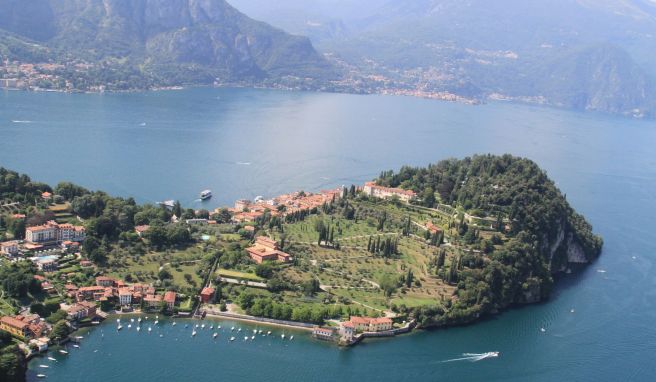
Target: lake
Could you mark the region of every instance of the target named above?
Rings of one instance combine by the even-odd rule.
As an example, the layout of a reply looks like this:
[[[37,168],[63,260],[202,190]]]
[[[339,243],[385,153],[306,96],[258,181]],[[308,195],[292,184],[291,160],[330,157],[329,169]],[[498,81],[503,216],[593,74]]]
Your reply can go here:
[[[118,334],[112,321],[90,331],[79,348],[53,362],[38,358],[31,363],[31,377],[45,370],[49,381],[187,381],[192,380],[349,381],[456,380],[479,381],[651,381],[656,374],[656,273],[656,234],[652,228],[656,209],[656,123],[506,103],[473,106],[404,97],[331,94],[260,90],[199,88],[186,90],[121,94],[75,94],[0,92],[0,165],[29,174],[34,179],[54,184],[63,180],[148,202],[179,198],[185,206],[212,208],[233,203],[236,198],[274,195],[301,189],[312,191],[366,181],[386,169],[396,169],[405,164],[424,165],[449,157],[461,157],[477,153],[510,153],[531,158],[549,172],[575,209],[584,214],[606,241],[601,258],[581,273],[563,278],[549,302],[513,310],[472,326],[416,333],[387,340],[368,341],[351,349],[341,349],[297,333],[291,342],[275,337],[229,343],[223,334],[215,342],[207,332],[192,339],[180,324],[174,327],[166,323],[151,335],[124,330]],[[450,361],[468,353],[481,353],[500,350],[502,356],[478,361]],[[200,190],[211,188],[215,196],[204,204],[197,200]],[[48,362],[48,370],[37,367]]]

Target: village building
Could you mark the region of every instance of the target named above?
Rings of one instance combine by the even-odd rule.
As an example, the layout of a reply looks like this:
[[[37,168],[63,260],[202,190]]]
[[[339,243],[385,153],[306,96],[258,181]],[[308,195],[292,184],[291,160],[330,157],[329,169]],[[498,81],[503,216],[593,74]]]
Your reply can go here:
[[[163,299],[166,304],[167,309],[171,312],[174,310],[176,299],[176,293],[172,291],[167,291],[164,295],[164,299]]]
[[[86,318],[95,318],[97,309],[95,302],[83,301],[82,302],[76,303],[70,306],[66,310],[68,319],[74,321],[78,321],[82,320]]]
[[[33,339],[29,341],[29,346],[32,348],[36,349],[37,352],[41,353],[47,351],[48,349],[49,338],[45,337],[40,337],[42,338]]]
[[[64,285],[64,288],[66,292],[67,297],[74,298],[77,294],[79,288],[75,285],[71,283],[68,283]]]
[[[13,240],[15,241],[8,241],[0,243],[0,253],[10,256],[14,256],[18,254],[19,250],[18,243],[18,241]]]
[[[401,189],[402,188],[393,188],[380,186],[375,184],[375,182],[366,182],[363,188],[363,192],[367,195],[375,197],[384,199],[388,199],[394,197],[398,197],[400,201],[408,202],[412,199],[416,197],[416,193],[414,191]]]
[[[251,205],[251,201],[246,199],[240,199],[235,202],[234,209],[236,211],[242,212],[247,209]]]
[[[288,262],[292,260],[292,256],[282,251],[281,251],[276,241],[264,236],[259,236],[253,246],[246,248],[246,250],[250,256],[256,263],[260,264],[264,261],[273,261]]]
[[[350,321],[347,321],[352,324],[355,331],[360,332],[377,332],[391,330],[393,326],[393,320],[387,317],[374,318],[368,317],[351,316]]]
[[[347,322],[341,322],[340,325],[339,333],[341,341],[348,342],[346,343],[350,343],[353,341],[355,334],[355,327],[353,323],[349,321],[345,321]]]
[[[215,291],[215,289],[210,287],[206,287],[201,291],[200,298],[202,303],[208,303],[212,301],[214,297]]]
[[[332,341],[334,340],[335,336],[335,329],[331,328],[327,328],[316,326],[313,329],[312,334],[315,338],[323,340]]]
[[[35,261],[36,264],[38,269],[39,270],[43,272],[56,272],[58,268],[58,262],[56,259],[52,258],[44,258],[40,259],[38,257]]]
[[[143,305],[145,309],[158,309],[161,307],[162,299],[162,295],[149,294],[144,297],[143,298]]]
[[[65,241],[69,241],[80,242],[84,240],[86,236],[85,228],[81,226],[75,226],[71,224],[59,224],[52,220],[43,225],[27,227],[25,234],[25,239],[27,243],[34,244],[47,245],[60,244]]]
[[[130,289],[126,288],[123,288],[119,290],[118,294],[119,298],[119,302],[121,306],[128,306],[132,304],[132,299],[133,293]]]
[[[4,316],[0,318],[0,329],[5,331],[16,337],[23,339],[27,338],[29,335],[29,324],[15,318],[8,316]]]
[[[104,276],[100,276],[96,277],[96,284],[97,286],[106,287],[112,287],[116,286],[116,280],[112,278]]]

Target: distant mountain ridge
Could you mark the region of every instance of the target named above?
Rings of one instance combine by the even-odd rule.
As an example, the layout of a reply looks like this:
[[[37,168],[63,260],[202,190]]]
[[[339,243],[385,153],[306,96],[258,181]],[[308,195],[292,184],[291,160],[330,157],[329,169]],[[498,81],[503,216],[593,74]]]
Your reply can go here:
[[[233,0],[234,4],[255,17],[294,32],[300,32],[309,36],[320,50],[330,52],[360,69],[434,91],[449,91],[466,97],[514,99],[581,110],[589,110],[638,116],[655,115],[656,97],[656,2],[649,0],[317,0],[311,4],[298,0],[278,0],[274,6],[265,0]],[[339,33],[331,35],[328,25],[341,24]],[[315,9],[322,9],[323,18],[317,18]]]
[[[234,80],[272,78],[287,76],[321,78],[334,76],[334,69],[313,47],[308,38],[291,35],[268,24],[250,19],[223,0],[34,0],[0,0],[0,28],[30,46],[33,42],[48,48],[53,56],[74,56],[89,60],[115,59],[129,62],[157,75],[165,75],[172,70],[193,71],[207,79]]]

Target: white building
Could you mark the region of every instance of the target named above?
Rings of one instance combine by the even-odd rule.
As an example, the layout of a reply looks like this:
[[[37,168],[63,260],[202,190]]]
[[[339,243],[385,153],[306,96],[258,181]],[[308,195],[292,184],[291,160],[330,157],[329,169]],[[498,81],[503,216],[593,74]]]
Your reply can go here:
[[[11,256],[18,254],[18,241],[8,241],[6,242],[0,243],[0,253],[2,253]]]
[[[27,242],[35,244],[55,244],[67,241],[80,242],[84,240],[86,236],[85,228],[81,226],[75,226],[71,224],[59,224],[54,221],[48,221],[45,225],[27,227],[25,238]]]
[[[385,187],[377,185],[373,182],[366,182],[363,188],[363,192],[368,195],[371,196],[384,199],[388,199],[395,196],[399,198],[401,201],[408,202],[416,196],[415,192],[410,190],[406,190],[399,188],[393,188]]]

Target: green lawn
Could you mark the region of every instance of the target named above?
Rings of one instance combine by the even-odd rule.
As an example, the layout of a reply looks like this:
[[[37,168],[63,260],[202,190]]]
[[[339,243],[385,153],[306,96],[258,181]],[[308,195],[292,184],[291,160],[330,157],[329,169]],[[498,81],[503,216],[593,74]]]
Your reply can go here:
[[[254,281],[258,281],[260,282],[265,280],[252,273],[240,272],[240,271],[224,269],[218,269],[217,272],[220,276],[231,278],[242,279]]]

